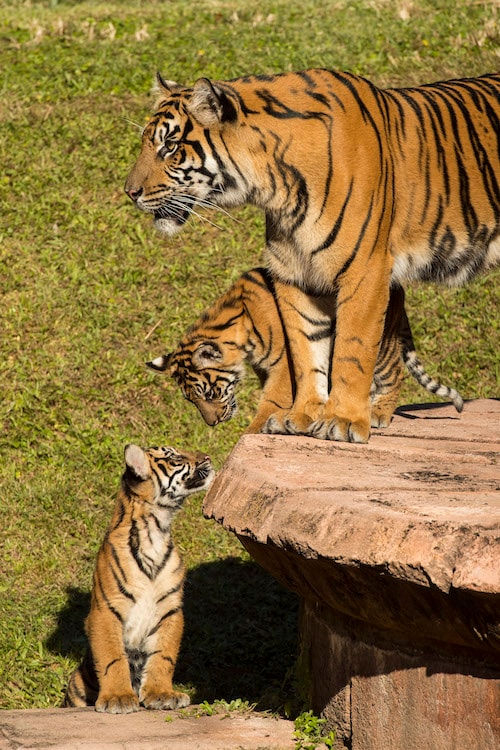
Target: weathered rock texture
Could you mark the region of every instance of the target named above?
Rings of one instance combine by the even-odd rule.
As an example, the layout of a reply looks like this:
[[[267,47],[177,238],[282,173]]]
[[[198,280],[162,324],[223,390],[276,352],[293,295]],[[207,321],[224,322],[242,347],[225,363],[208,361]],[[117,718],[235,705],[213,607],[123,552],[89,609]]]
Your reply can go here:
[[[122,715],[96,713],[93,708],[73,709],[48,709],[0,711],[0,750],[237,750],[293,750],[297,744],[293,739],[293,722],[272,718],[258,713],[203,716],[196,717],[188,713],[194,711],[193,707],[185,711],[151,711],[143,710],[137,713]]]
[[[449,406],[402,408],[389,429],[374,434],[368,445],[337,444],[305,438],[256,435],[242,437],[205,498],[204,513],[237,535],[253,557],[286,586],[298,593],[302,601],[301,633],[303,661],[308,673],[312,708],[323,712],[338,733],[338,746],[354,750],[463,750],[498,750],[500,744],[500,514],[498,452],[500,437],[500,401],[484,400],[467,403],[461,417]]]

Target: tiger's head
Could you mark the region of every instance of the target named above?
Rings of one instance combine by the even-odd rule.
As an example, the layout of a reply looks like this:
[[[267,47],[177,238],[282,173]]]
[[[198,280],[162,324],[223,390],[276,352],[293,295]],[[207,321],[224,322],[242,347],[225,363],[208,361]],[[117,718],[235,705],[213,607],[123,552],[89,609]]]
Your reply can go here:
[[[245,202],[247,188],[241,168],[245,166],[240,161],[237,167],[228,156],[229,142],[238,134],[239,143],[243,143],[239,121],[240,104],[234,90],[227,84],[213,83],[205,78],[198,79],[191,89],[163,79],[159,73],[157,79],[158,98],[155,113],[144,128],[140,154],[125,183],[125,191],[139,209],[153,214],[156,227],[164,233],[173,234],[179,231],[191,213],[196,213],[196,207],[221,206],[233,206]]]
[[[244,373],[243,356],[241,350],[226,346],[221,342],[206,340],[195,340],[181,345],[173,352],[156,358],[145,364],[152,369],[166,373],[175,379],[185,398],[194,404],[207,424],[211,426],[230,420],[237,410],[235,390]]]
[[[155,508],[166,509],[173,511],[177,510],[188,495],[208,488],[214,477],[214,471],[209,457],[205,453],[180,451],[172,447],[153,447],[144,449],[134,444],[130,444],[125,447],[124,454],[126,469],[122,479],[125,489],[132,490],[133,497],[141,502],[144,508],[150,510]]]

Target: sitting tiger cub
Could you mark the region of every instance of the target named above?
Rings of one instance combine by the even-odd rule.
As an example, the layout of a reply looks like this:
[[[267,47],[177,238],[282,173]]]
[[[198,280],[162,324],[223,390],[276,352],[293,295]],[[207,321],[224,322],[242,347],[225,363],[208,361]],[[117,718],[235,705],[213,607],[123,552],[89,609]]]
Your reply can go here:
[[[63,705],[80,707],[94,705],[98,712],[127,713],[139,710],[140,705],[152,709],[171,709],[187,706],[190,701],[188,694],[173,691],[172,680],[183,631],[183,587],[185,574],[182,562],[171,536],[171,525],[174,515],[188,495],[208,488],[215,475],[209,458],[205,454],[180,452],[170,447],[153,447],[145,450],[131,443],[125,447],[125,469],[111,522],[97,557],[93,581],[90,612],[85,623],[89,646],[80,666],[71,675]]]
[[[286,414],[293,402],[294,383],[290,368],[291,358],[278,304],[280,283],[264,268],[256,268],[242,275],[190,328],[172,353],[158,357],[147,363],[150,368],[166,372],[173,377],[181,388],[186,399],[194,403],[207,423],[213,425],[229,420],[236,410],[235,388],[244,375],[244,363],[246,359],[258,376],[263,390],[256,415],[247,429],[248,433],[281,431],[279,422],[275,430],[272,415],[281,410]],[[458,412],[463,409],[463,400],[456,390],[442,385],[428,375],[417,357],[404,305],[404,289],[396,284],[391,290],[384,331],[371,390],[371,425],[378,427],[388,426],[396,407],[403,376],[403,363],[420,384],[432,393],[452,400]],[[318,313],[315,318],[303,316],[301,330],[294,332],[295,337],[306,337],[315,352],[315,370],[310,379],[316,385],[316,393],[310,393],[311,412],[320,407],[329,397],[329,366],[335,331],[331,311],[336,301],[330,297],[316,298]]]

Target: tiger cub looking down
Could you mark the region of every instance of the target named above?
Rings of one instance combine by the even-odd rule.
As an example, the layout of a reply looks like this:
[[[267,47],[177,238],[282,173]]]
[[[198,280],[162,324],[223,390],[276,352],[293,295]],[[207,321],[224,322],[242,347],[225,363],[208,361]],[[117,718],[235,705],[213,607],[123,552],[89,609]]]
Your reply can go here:
[[[127,713],[139,710],[140,705],[150,709],[171,709],[187,706],[190,701],[188,694],[173,691],[172,680],[183,631],[183,588],[185,573],[182,561],[171,536],[172,519],[188,495],[208,488],[215,476],[209,457],[202,453],[178,451],[171,447],[153,447],[145,450],[131,443],[125,447],[125,469],[111,522],[97,556],[92,589],[90,613],[84,623],[89,645],[81,664],[71,675],[63,705],[79,707],[94,705],[98,712]]]
[[[278,304],[280,283],[265,268],[255,268],[241,276],[189,329],[173,352],[156,358],[146,364],[151,368],[166,372],[176,380],[186,399],[194,403],[207,423],[213,425],[229,420],[236,410],[235,388],[244,375],[244,361],[248,362],[259,377],[263,390],[257,412],[246,432],[273,432],[273,416],[277,410],[287,411],[292,404],[294,387],[290,355]],[[420,384],[432,393],[452,400],[458,412],[463,409],[463,400],[456,390],[442,385],[427,374],[417,357],[404,305],[404,290],[396,284],[391,291],[384,332],[371,389],[371,426],[383,427],[389,424],[396,406],[403,377],[403,363]],[[302,330],[295,335],[307,338],[315,352],[316,371],[315,392],[310,394],[310,400],[320,405],[329,397],[329,365],[335,333],[330,312],[334,300],[325,296],[321,301],[324,314],[313,318],[302,316]]]

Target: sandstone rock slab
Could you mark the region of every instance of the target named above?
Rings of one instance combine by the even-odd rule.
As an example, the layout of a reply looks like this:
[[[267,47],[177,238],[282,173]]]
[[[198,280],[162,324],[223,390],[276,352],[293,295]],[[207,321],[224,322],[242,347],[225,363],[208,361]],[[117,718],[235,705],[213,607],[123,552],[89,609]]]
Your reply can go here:
[[[183,716],[181,712],[149,711],[144,710],[133,714],[117,715],[98,713],[92,708],[74,709],[62,709],[9,710],[0,712],[0,750],[166,750],[260,750],[293,750],[295,743],[293,739],[293,722],[266,716],[258,713],[203,716]]]
[[[468,402],[461,416],[449,405],[424,405],[400,408],[389,429],[374,432],[368,445],[333,443],[300,437],[244,435],[220,471],[204,502],[204,513],[237,535],[254,559],[302,599],[301,637],[303,662],[308,665],[312,707],[328,716],[348,750],[418,750],[422,747],[444,750],[475,746],[483,750],[500,748],[500,503],[499,486],[500,402],[493,399]]]

